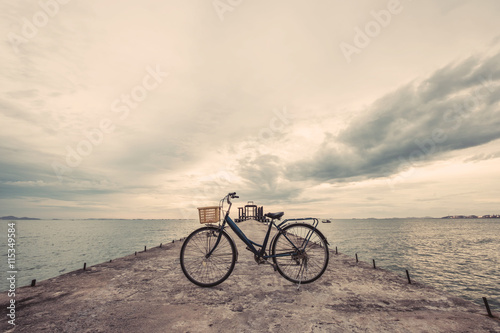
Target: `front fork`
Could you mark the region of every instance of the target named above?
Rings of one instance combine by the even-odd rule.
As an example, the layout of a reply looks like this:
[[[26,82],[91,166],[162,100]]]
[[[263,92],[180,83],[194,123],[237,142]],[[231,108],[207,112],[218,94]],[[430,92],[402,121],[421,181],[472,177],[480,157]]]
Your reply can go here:
[[[224,224],[218,228],[218,234],[216,235],[215,236],[216,230],[211,230],[209,231],[211,232],[207,233],[207,237],[217,237],[217,239],[214,245],[210,250],[204,257],[208,259],[211,256],[219,244],[222,237],[223,230],[224,228]]]
[[[222,233],[226,232],[224,230],[226,222],[224,220],[224,223],[217,228],[219,230],[210,230],[210,233],[207,234],[207,237],[217,237],[217,239],[215,243],[208,253],[204,256],[207,260],[213,253],[219,244],[222,237]],[[239,253],[233,238],[229,233],[225,233],[232,241],[235,246],[234,247],[234,248],[236,252],[236,261],[238,261]]]

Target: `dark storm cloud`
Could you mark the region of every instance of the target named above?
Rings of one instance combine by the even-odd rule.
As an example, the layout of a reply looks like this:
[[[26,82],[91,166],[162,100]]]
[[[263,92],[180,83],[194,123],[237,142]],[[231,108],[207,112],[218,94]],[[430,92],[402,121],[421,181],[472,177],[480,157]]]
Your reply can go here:
[[[500,75],[500,54],[484,58],[472,57],[456,65],[450,65],[437,71],[427,79],[420,83],[410,83],[376,101],[366,112],[350,123],[348,127],[336,136],[326,133],[324,140],[311,159],[303,160],[288,166],[287,171],[288,176],[293,179],[314,179],[320,181],[341,181],[382,177],[390,176],[412,165],[418,165],[440,157],[444,153],[466,148],[478,146],[500,138],[500,111],[498,104],[500,93],[498,86]]]

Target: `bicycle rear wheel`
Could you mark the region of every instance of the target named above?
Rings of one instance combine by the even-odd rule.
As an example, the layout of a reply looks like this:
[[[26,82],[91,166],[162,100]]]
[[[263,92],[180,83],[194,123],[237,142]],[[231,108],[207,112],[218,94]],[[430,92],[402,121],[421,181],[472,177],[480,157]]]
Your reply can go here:
[[[189,235],[182,246],[180,254],[180,261],[181,267],[185,275],[189,280],[197,285],[204,287],[211,287],[219,284],[228,278],[234,268],[236,260],[236,248],[234,243],[227,233],[215,227],[208,226],[196,230]],[[209,257],[206,256],[215,246],[215,249]],[[217,245],[217,240],[220,234],[220,240]]]
[[[308,224],[298,223],[287,226],[277,235],[272,247],[273,260],[279,273],[285,278],[290,281],[303,284],[312,282],[319,278],[325,271],[327,267],[329,259],[329,254],[328,245],[325,237],[316,229]]]

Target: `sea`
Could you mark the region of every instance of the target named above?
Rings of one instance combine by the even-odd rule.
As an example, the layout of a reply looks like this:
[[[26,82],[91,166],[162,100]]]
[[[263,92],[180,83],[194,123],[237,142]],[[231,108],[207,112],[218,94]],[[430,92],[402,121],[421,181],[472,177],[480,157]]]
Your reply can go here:
[[[448,219],[410,218],[405,219],[331,219],[331,223],[320,223],[318,227],[328,239],[331,250],[355,257],[372,265],[374,259],[377,267],[389,270],[401,275],[404,280],[408,269],[411,279],[483,305],[482,297],[486,297],[493,311],[500,311],[500,219]],[[33,279],[40,281],[79,269],[86,263],[87,267],[141,251],[182,238],[200,226],[198,220],[34,220],[0,221],[0,246],[2,274],[0,289],[3,292],[9,289],[9,282],[6,277],[9,271],[16,271],[16,287],[30,285]],[[15,246],[8,242],[8,223],[15,223]],[[8,249],[15,247],[14,266],[9,267]]]

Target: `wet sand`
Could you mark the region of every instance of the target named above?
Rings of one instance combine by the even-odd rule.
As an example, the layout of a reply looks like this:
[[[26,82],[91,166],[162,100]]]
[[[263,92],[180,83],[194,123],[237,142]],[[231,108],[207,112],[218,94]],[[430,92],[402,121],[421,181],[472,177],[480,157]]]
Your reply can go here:
[[[487,317],[485,308],[414,281],[409,285],[405,276],[373,267],[371,263],[356,262],[355,258],[334,254],[334,243],[328,268],[320,279],[310,284],[298,286],[286,280],[269,265],[258,265],[240,240],[235,238],[240,256],[232,275],[220,285],[212,288],[201,288],[188,281],[183,274],[178,260],[182,241],[171,243],[142,252],[90,267],[37,283],[36,287],[18,287],[16,294],[16,327],[9,325],[5,314],[0,323],[0,331],[8,332],[288,332],[500,332],[500,319]],[[267,227],[253,220],[238,224],[251,239],[261,241]],[[1,293],[0,303],[5,312],[9,299],[6,293]]]

